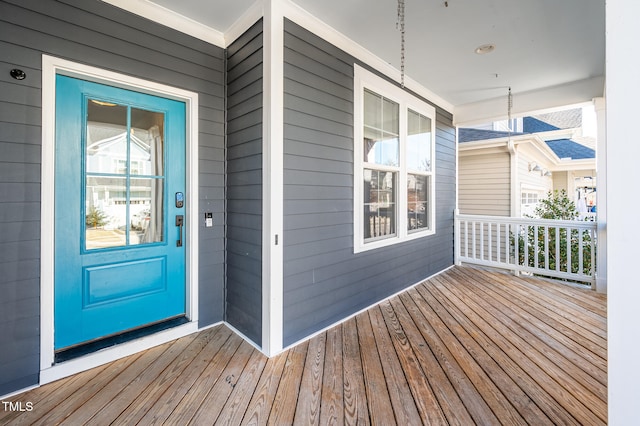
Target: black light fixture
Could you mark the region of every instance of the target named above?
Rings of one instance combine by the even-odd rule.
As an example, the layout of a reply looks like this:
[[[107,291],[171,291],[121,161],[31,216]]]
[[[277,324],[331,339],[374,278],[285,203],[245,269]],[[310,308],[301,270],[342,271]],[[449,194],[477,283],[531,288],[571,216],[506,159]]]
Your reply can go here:
[[[12,69],[10,72],[11,77],[17,80],[23,80],[26,78],[26,74],[23,70],[17,69]]]

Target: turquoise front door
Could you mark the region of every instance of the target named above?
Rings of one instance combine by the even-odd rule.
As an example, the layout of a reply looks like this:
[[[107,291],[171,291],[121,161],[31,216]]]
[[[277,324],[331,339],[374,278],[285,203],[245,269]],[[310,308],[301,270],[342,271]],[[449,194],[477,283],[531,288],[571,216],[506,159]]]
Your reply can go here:
[[[185,104],[181,102],[59,75],[56,79],[55,211],[54,346],[57,351],[185,315],[185,259],[186,233],[184,193],[185,189]]]

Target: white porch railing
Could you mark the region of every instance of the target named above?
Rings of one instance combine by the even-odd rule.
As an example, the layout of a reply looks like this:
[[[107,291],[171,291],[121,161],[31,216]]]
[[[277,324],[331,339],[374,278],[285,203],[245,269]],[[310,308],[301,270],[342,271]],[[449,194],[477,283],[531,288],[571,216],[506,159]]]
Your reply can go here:
[[[546,276],[588,283],[595,288],[596,222],[590,221],[568,221],[456,214],[455,219],[455,243],[456,265],[463,262],[506,269],[516,272],[525,272]]]

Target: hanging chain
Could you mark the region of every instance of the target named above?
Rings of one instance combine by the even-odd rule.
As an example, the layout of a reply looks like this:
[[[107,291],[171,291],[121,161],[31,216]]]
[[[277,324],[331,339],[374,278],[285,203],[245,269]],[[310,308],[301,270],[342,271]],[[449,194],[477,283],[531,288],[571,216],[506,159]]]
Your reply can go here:
[[[396,28],[400,30],[401,38],[400,60],[401,82],[401,87],[404,88],[405,86],[405,0],[398,0],[397,7],[397,17]]]
[[[512,130],[512,112],[513,102],[511,88],[509,85],[508,92],[508,128],[510,133]]]

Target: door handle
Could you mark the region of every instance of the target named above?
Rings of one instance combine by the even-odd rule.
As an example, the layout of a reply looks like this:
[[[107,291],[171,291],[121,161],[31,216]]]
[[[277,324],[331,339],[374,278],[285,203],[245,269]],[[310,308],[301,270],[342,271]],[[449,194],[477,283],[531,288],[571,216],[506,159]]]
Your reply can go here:
[[[183,245],[183,236],[184,216],[182,215],[176,215],[175,220],[175,224],[179,229],[179,238],[176,243],[177,248],[178,247],[182,247]]]

